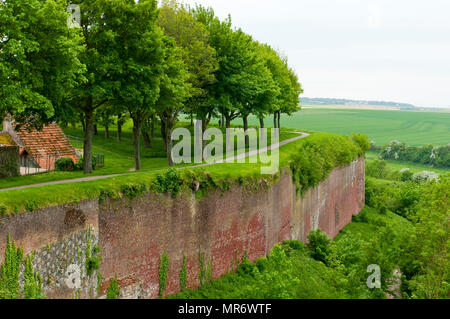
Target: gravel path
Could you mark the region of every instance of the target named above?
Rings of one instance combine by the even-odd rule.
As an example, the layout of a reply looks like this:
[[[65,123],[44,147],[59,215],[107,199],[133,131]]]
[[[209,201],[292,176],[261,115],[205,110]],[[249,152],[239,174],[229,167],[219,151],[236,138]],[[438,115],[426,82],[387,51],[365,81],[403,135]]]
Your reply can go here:
[[[96,176],[65,180],[56,181],[36,184],[14,187],[10,188],[0,189],[0,192],[8,191],[13,190],[17,190],[43,186],[64,184],[100,180],[114,177],[130,175],[135,173],[124,173],[120,174],[116,174],[101,176]],[[264,153],[269,150],[276,149],[282,146],[292,143],[296,141],[311,136],[307,133],[295,132],[291,132],[294,133],[300,134],[300,136],[285,140],[277,144],[257,150],[249,152],[235,156],[234,159],[242,159],[248,157],[262,153]],[[224,163],[228,161],[233,159],[232,157],[226,159],[214,162],[208,163],[185,167],[179,168],[177,169],[186,169],[209,166]],[[139,171],[144,173],[147,172],[156,172],[166,170],[167,168],[155,170],[145,171]]]

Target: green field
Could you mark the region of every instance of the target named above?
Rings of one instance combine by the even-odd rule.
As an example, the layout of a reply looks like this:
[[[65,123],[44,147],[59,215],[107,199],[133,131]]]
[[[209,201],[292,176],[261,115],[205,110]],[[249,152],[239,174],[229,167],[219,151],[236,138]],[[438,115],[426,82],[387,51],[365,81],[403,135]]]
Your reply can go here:
[[[306,108],[290,117],[283,115],[281,119],[281,126],[299,129],[335,133],[343,135],[348,135],[354,132],[365,133],[368,135],[370,140],[381,146],[388,143],[393,140],[398,140],[412,146],[418,146],[426,144],[445,145],[450,143],[450,113],[425,112],[382,110],[349,109],[339,108],[320,108]],[[267,126],[273,126],[273,121],[272,117],[268,117],[265,122]],[[250,124],[256,125],[260,122],[254,117],[250,119]],[[242,124],[242,120],[236,120],[234,124]]]

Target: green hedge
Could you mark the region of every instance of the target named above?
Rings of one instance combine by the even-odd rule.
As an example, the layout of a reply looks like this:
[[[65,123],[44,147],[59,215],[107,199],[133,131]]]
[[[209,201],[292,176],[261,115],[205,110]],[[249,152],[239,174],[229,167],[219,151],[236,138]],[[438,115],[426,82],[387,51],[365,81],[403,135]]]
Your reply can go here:
[[[380,158],[385,160],[390,159],[390,160],[407,161],[428,165],[440,168],[450,168],[450,145],[436,147],[432,145],[425,145],[421,147],[408,146],[404,143],[396,141],[392,141],[391,143],[383,147],[380,154]]]
[[[291,156],[290,165],[294,181],[297,187],[297,191],[303,194],[306,190],[319,184],[319,182],[327,178],[330,172],[335,168],[347,165],[363,155],[371,147],[367,136],[359,134],[354,134],[350,137],[346,137],[333,134],[320,134],[313,135],[306,139],[298,150]]]

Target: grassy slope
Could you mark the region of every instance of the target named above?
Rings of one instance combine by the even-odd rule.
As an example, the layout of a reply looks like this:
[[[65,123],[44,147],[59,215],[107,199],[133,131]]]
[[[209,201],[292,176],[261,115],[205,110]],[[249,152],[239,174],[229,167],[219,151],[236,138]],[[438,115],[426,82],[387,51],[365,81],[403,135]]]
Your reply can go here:
[[[53,205],[79,201],[85,199],[97,198],[103,188],[115,192],[119,191],[121,185],[129,183],[143,183],[149,186],[154,176],[160,172],[152,172],[146,172],[132,173],[122,176],[92,181],[46,186],[0,192],[0,204],[6,205],[7,213],[12,213],[41,208]],[[267,166],[267,164],[263,164],[259,162],[250,164],[234,164],[224,163],[196,169],[211,174],[216,181],[233,179],[235,181],[242,177],[261,177],[261,166]],[[315,140],[320,143],[324,143],[334,134],[324,133],[312,133],[311,136],[294,142],[281,147],[279,156],[280,160],[279,168],[288,167],[291,156],[295,153],[301,145],[307,141],[314,143]],[[248,162],[256,156],[246,160]]]
[[[306,109],[293,115],[292,117],[283,116],[281,120],[281,126],[316,131],[329,132],[344,135],[348,135],[354,132],[363,132],[367,134],[370,140],[374,141],[378,145],[383,145],[388,143],[393,140],[398,140],[404,142],[409,145],[413,145],[417,146],[426,144],[445,145],[450,143],[450,113],[424,112],[376,110],[325,108],[317,107],[313,109]],[[254,125],[260,123],[257,118],[251,117],[248,122]],[[270,117],[266,119],[266,125],[273,126],[273,119]],[[233,124],[241,124],[242,120],[237,120]]]
[[[124,127],[121,142],[117,142],[116,137],[116,130],[111,127],[110,134],[110,139],[105,139],[103,130],[99,129],[98,135],[94,137],[93,142],[94,146],[93,149],[94,153],[100,153],[105,155],[105,167],[96,169],[90,176],[97,176],[128,173],[134,171],[134,151],[132,143],[132,128],[128,122]],[[141,159],[142,171],[152,171],[167,168],[167,160],[165,156],[164,148],[159,128],[155,129],[156,136],[152,141],[152,149],[145,148],[143,140],[141,142]],[[1,179],[0,182],[0,189],[48,182],[69,179],[81,178],[86,176],[81,172],[54,172],[36,175]],[[67,135],[82,138],[84,134],[80,128],[66,128],[64,130]],[[280,133],[280,141],[298,136],[298,134],[293,133],[288,129],[282,129]],[[83,148],[82,143],[73,140],[74,148]],[[244,153],[244,149],[238,149],[237,154]],[[181,164],[176,167],[189,166],[193,164]],[[181,123],[181,126],[188,127],[187,125]],[[272,143],[268,137],[268,144]]]
[[[287,258],[280,258],[274,255],[275,261],[268,264],[266,258],[259,259],[256,264],[258,276],[250,275],[248,271],[239,270],[225,275],[218,279],[205,284],[198,289],[189,289],[183,292],[167,297],[175,299],[220,299],[275,298],[325,299],[334,298],[367,298],[370,294],[364,294],[364,290],[360,290],[361,295],[349,296],[348,286],[343,283],[346,279],[344,274],[328,267],[322,263],[314,260],[303,249],[297,250],[285,249],[288,253]],[[403,218],[388,211],[385,215],[379,214],[377,210],[366,206],[362,213],[366,215],[368,222],[353,222],[346,226],[334,240],[339,241],[359,235],[365,244],[377,236],[378,232],[385,226],[380,226],[380,221],[385,223],[392,229],[399,233],[409,231],[411,226],[410,222]],[[272,259],[269,254],[268,260]],[[275,279],[270,282],[270,278]]]

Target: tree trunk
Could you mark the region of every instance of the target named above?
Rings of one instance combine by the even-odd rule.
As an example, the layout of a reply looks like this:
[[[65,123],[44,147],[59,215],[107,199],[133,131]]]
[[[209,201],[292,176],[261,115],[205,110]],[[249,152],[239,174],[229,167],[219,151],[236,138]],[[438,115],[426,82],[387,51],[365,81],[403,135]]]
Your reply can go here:
[[[167,130],[166,131],[166,145],[168,161],[168,165],[171,167],[175,166],[174,165],[172,157],[172,143],[171,136],[172,130],[171,128]]]
[[[82,126],[83,133],[84,132],[86,132],[86,127],[85,118],[83,114],[80,114],[80,119]]]
[[[109,139],[110,135],[109,134],[109,126],[105,126],[105,138],[108,139]]]
[[[148,133],[149,132],[143,131],[142,134],[145,145],[145,148],[150,149],[151,147],[151,139]]]
[[[274,128],[277,128],[277,112],[275,111],[273,115],[274,117]]]
[[[98,129],[97,124],[94,124],[93,129],[94,127],[94,135],[98,135]]]
[[[248,128],[248,115],[243,115],[243,122],[244,128],[244,132],[247,132]],[[249,146],[249,137],[246,133],[245,138],[245,147],[248,148]]]
[[[151,138],[154,139],[155,137],[155,122],[156,118],[154,114],[153,113],[151,120]]]
[[[161,135],[163,139],[164,149],[167,154],[166,136],[166,127],[165,123],[161,118]]]
[[[141,124],[142,124],[140,120],[136,119],[133,118],[133,138],[134,142],[135,162],[135,167],[136,171],[142,170],[141,169],[140,146],[140,140]]]
[[[117,123],[117,141],[121,142],[122,128],[121,115],[119,115]]]
[[[206,146],[206,142],[203,138],[205,132],[207,128],[207,126],[209,122],[207,122],[206,118],[202,120],[202,134],[201,132],[202,136],[202,150],[204,150]]]
[[[93,172],[92,163],[92,142],[94,131],[94,113],[92,107],[92,98],[89,98],[87,103],[88,103],[85,113],[85,122],[86,120],[85,126],[84,147],[83,151],[84,169],[84,174],[89,174]]]
[[[277,124],[279,125],[276,127],[280,129],[281,128],[280,123],[281,111],[278,111],[278,120],[277,121],[279,122]]]
[[[224,128],[225,126],[224,120],[225,121],[224,115],[222,112],[221,119],[221,128]]]
[[[231,126],[231,118],[225,114],[226,126],[226,128],[230,128]]]
[[[167,122],[169,121],[164,121],[161,117],[161,131],[164,143],[164,147],[167,155],[168,163],[170,167],[174,166],[173,160],[172,157],[172,146],[171,135],[173,127]]]
[[[263,129],[264,127],[264,118],[259,118],[260,124],[260,128]]]

